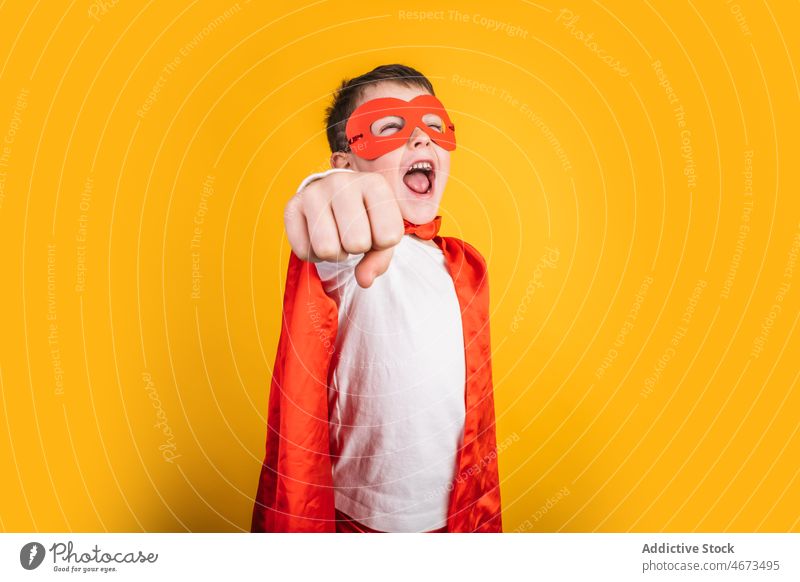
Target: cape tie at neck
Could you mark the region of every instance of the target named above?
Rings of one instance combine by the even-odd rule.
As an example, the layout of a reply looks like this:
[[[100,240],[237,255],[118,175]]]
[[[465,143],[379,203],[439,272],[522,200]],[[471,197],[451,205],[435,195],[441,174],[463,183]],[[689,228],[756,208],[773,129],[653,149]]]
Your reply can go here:
[[[441,216],[437,215],[432,221],[419,225],[412,223],[405,219],[403,220],[405,228],[405,234],[414,234],[422,239],[430,240],[437,236],[441,222]]]

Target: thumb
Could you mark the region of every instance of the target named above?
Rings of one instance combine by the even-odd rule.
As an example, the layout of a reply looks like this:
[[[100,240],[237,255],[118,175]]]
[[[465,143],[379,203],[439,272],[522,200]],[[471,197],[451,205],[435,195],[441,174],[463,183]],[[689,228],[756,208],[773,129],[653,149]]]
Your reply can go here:
[[[357,283],[363,288],[369,288],[377,277],[385,273],[389,266],[394,250],[394,246],[387,249],[368,251],[355,268],[355,275]]]

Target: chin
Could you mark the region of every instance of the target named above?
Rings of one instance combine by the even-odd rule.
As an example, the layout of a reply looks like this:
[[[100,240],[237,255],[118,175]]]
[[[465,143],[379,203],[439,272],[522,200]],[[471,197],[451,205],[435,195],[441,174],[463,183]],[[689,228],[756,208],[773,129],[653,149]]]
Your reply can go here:
[[[433,220],[438,212],[438,206],[428,206],[422,207],[416,204],[408,204],[401,201],[400,206],[401,214],[403,218],[415,224],[424,224]]]
[[[415,224],[424,224],[433,220],[439,212],[440,201],[442,196],[437,192],[432,192],[426,195],[421,196],[408,189],[405,185],[401,183],[400,192],[396,192],[399,207],[403,218]]]

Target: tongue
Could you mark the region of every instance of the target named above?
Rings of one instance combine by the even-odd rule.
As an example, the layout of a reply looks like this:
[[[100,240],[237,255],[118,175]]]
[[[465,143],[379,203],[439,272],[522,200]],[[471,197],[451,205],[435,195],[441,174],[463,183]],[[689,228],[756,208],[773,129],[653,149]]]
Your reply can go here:
[[[420,194],[426,193],[430,187],[431,184],[425,172],[421,171],[413,171],[406,174],[403,179],[405,184],[413,191]]]

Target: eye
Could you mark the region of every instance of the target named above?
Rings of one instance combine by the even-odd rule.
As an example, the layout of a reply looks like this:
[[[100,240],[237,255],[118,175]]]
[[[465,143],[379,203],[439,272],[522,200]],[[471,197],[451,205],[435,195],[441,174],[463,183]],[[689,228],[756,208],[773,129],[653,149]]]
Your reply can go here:
[[[443,132],[444,124],[442,118],[436,114],[431,113],[423,115],[423,122],[429,127],[440,133]]]
[[[371,128],[370,129],[373,135],[378,136],[389,136],[395,134],[403,128],[404,124],[403,118],[396,116],[388,116],[377,120],[371,124]]]

